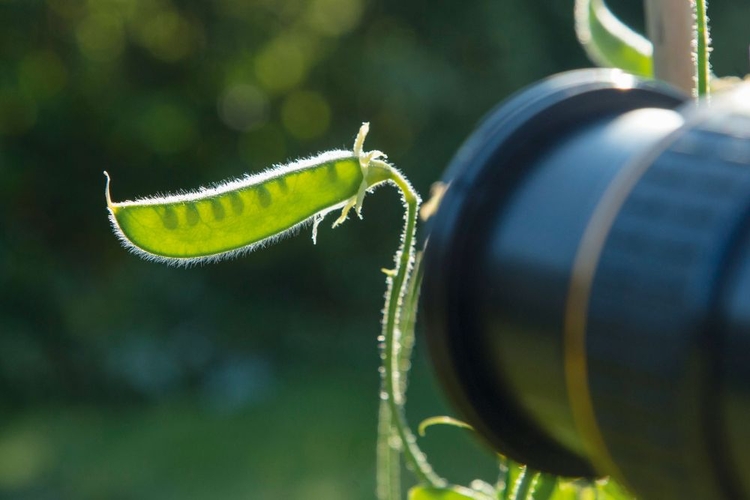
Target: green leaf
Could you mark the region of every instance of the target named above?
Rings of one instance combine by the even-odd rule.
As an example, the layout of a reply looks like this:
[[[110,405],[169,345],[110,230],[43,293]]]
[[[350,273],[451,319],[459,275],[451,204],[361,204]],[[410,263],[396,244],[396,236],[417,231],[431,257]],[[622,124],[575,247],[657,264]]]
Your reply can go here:
[[[452,486],[440,488],[436,488],[423,486],[416,486],[409,491],[408,500],[489,500],[487,496],[465,487],[457,486]]]
[[[613,480],[608,478],[596,480],[576,479],[564,478],[558,477],[556,486],[550,500],[634,500],[634,497]],[[537,500],[535,488],[532,499]]]
[[[418,432],[420,436],[424,436],[427,428],[428,428],[434,425],[447,425],[467,429],[472,431],[474,430],[472,426],[460,420],[447,416],[437,416],[435,417],[427,418],[421,422],[418,428]]]
[[[632,500],[635,498],[617,482],[610,478],[608,479],[597,482],[597,490],[599,493],[599,498],[602,500]]]
[[[576,26],[576,31],[579,41],[592,61],[599,66],[618,68],[630,73],[647,77],[653,77],[653,47],[650,41],[621,22],[607,7],[603,0],[576,0],[575,8]]]
[[[584,482],[580,480],[574,480],[558,478],[557,486],[554,494],[551,500],[593,500],[596,495],[593,489],[589,485],[588,481]]]

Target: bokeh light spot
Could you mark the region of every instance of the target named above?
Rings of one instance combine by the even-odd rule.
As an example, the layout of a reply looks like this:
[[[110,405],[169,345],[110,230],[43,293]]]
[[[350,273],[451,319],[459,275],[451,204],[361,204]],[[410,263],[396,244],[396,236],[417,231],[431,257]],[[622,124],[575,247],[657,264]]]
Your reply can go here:
[[[313,480],[308,480],[299,484],[297,497],[302,498],[314,498],[330,500],[346,500],[351,497],[346,490],[346,486],[335,479],[324,477],[320,477]]]
[[[237,84],[227,87],[219,99],[218,108],[219,114],[223,122],[232,129],[240,131],[248,131],[265,123],[268,118],[269,101],[265,94],[254,86],[247,84]]]
[[[41,436],[36,433],[26,430],[3,436],[0,440],[0,489],[19,489],[34,484],[46,470],[52,455],[49,444]]]
[[[311,28],[322,35],[337,36],[350,32],[359,24],[363,10],[362,0],[313,0],[310,4],[306,20]]]
[[[62,18],[69,20],[80,18],[85,10],[85,4],[78,2],[72,2],[69,0],[46,0],[46,3],[50,10]]]
[[[78,24],[76,31],[76,36],[80,50],[87,57],[95,61],[107,62],[117,59],[125,49],[125,35],[121,20],[117,16],[103,12],[97,12],[89,15]]]
[[[292,36],[283,36],[274,40],[264,47],[257,56],[255,62],[255,71],[258,82],[269,92],[283,92],[294,88],[300,84],[306,77],[310,61],[303,44],[303,40]]]
[[[141,19],[137,26],[137,39],[155,58],[168,62],[174,62],[184,58],[192,52],[194,45],[192,40],[190,23],[175,10],[162,10],[145,19]]]
[[[289,95],[283,103],[281,113],[282,123],[292,136],[298,139],[312,139],[323,135],[328,129],[330,125],[331,111],[328,103],[319,93],[311,91],[298,91]]]

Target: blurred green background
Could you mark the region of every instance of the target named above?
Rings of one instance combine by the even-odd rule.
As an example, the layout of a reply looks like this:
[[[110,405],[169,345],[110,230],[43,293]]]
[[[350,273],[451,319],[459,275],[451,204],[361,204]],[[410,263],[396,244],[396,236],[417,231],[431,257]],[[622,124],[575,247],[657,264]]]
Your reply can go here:
[[[390,265],[402,220],[396,191],[383,189],[366,201],[363,221],[353,219],[335,232],[323,227],[314,247],[308,232],[236,261],[185,270],[145,262],[123,251],[108,228],[102,169],[111,173],[114,200],[196,187],[329,148],[349,148],[361,121],[372,121],[368,146],[386,151],[424,195],[481,116],[512,91],[555,72],[589,65],[574,38],[571,0],[0,0],[0,406],[0,499],[373,499],[379,319],[384,285],[379,269]],[[494,460],[460,430],[435,428],[421,442],[440,472],[458,482],[494,478]],[[746,73],[748,2],[714,1],[715,70],[721,75]],[[411,423],[448,412],[419,345],[408,407]],[[612,7],[635,27],[642,27],[640,2],[620,1]]]

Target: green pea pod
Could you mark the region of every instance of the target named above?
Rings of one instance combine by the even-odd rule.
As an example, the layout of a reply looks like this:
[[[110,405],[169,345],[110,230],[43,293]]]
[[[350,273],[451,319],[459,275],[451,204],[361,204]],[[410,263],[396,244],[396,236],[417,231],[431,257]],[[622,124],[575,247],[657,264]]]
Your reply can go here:
[[[110,195],[108,174],[106,194],[112,228],[125,247],[144,258],[173,265],[184,266],[235,257],[273,242],[313,222],[313,240],[318,223],[331,210],[344,209],[335,225],[343,221],[350,208],[356,206],[358,214],[366,190],[386,179],[378,175],[366,175],[369,161],[383,154],[376,152],[364,154],[360,150],[368,128],[364,125],[353,151],[334,150],[315,157],[272,169],[263,173],[180,194],[145,198],[134,201],[113,202]]]
[[[619,68],[627,72],[646,77],[653,77],[653,47],[650,41],[630,28],[619,20],[607,7],[604,0],[576,0],[575,10],[576,24],[576,31],[579,41],[592,61],[599,66]]]

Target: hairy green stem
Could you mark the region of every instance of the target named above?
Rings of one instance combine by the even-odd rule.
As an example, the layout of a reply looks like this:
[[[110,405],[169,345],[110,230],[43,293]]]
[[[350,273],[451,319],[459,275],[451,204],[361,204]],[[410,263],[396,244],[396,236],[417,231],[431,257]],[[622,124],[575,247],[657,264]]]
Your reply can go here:
[[[710,64],[709,60],[710,52],[710,35],[708,26],[707,11],[707,4],[706,0],[694,0],[695,6],[696,46],[696,70],[697,74],[696,83],[697,97],[708,96],[710,91]]]
[[[554,475],[545,473],[539,473],[533,485],[532,491],[531,493],[533,500],[550,500],[554,494],[557,487],[558,477]]]
[[[377,488],[376,492],[377,498],[381,500],[399,498],[401,493],[401,466],[400,449],[391,445],[394,438],[392,413],[388,401],[381,397],[379,405],[378,426],[377,444],[376,481]],[[381,381],[381,392],[385,391],[385,384]]]
[[[408,385],[408,374],[411,368],[411,359],[415,341],[415,332],[416,320],[420,290],[423,273],[423,268],[421,264],[422,258],[422,252],[417,252],[415,256],[412,274],[409,278],[401,313],[399,328],[401,335],[399,358],[398,362],[399,370],[400,392],[405,395]]]
[[[531,470],[526,466],[521,472],[521,474],[516,482],[512,496],[513,500],[527,500],[533,484],[538,474],[537,472]]]
[[[435,473],[416,443],[416,439],[408,425],[404,411],[404,395],[402,388],[400,363],[402,359],[400,353],[401,337],[401,312],[410,284],[409,279],[414,262],[415,252],[415,235],[418,216],[419,197],[406,179],[395,169],[386,163],[378,160],[373,160],[370,165],[370,175],[381,176],[396,185],[401,192],[406,211],[405,224],[400,246],[395,256],[395,269],[388,272],[382,335],[382,372],[384,392],[381,396],[387,403],[390,410],[390,420],[397,437],[407,466],[413,471],[419,482],[434,487],[443,487],[447,483]],[[383,488],[383,490],[392,490],[392,488]]]
[[[378,429],[377,460],[378,460],[377,471],[378,498],[399,498],[401,490],[401,446],[396,447],[391,444],[394,440],[398,441],[398,435],[394,435],[394,424],[388,400],[381,398],[380,403]],[[399,329],[401,334],[399,358],[399,374],[400,390],[402,394],[406,393],[408,381],[408,375],[411,365],[411,356],[415,340],[415,333],[416,314],[419,296],[419,287],[422,277],[421,252],[417,252],[412,273],[409,279],[401,312]],[[384,381],[380,392],[387,393]]]
[[[509,500],[512,487],[510,483],[511,479],[509,459],[506,456],[498,455],[499,476],[496,485],[496,489],[499,491],[498,500]]]

